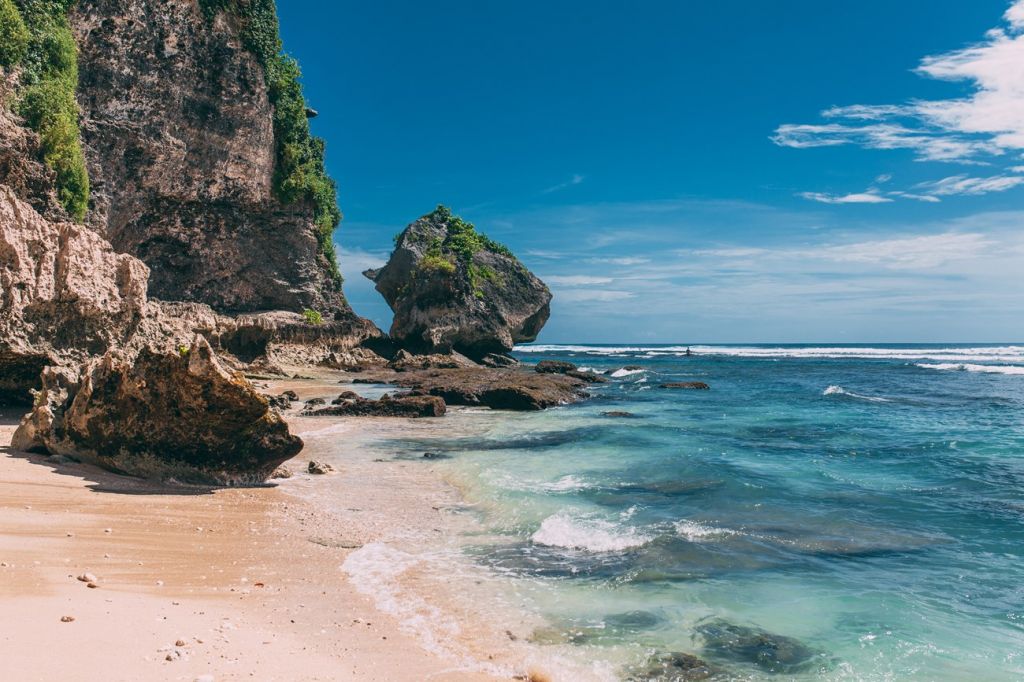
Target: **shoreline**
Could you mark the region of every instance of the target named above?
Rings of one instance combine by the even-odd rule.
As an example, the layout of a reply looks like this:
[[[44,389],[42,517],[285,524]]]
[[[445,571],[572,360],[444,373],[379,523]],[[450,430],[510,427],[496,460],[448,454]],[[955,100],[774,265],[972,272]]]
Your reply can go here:
[[[7,615],[0,629],[0,658],[19,680],[163,679],[188,680],[279,679],[451,680],[548,679],[535,662],[536,649],[511,632],[529,632],[535,622],[486,622],[456,598],[473,580],[452,581],[433,565],[394,567],[403,543],[454,549],[470,520],[458,514],[458,492],[427,465],[401,460],[380,461],[367,442],[420,427],[432,428],[428,420],[285,416],[292,430],[307,441],[303,452],[285,465],[297,475],[267,487],[214,489],[164,487],[118,475],[87,465],[13,452],[8,446],[20,414],[9,410],[0,414],[0,595]],[[341,392],[337,372],[310,379],[265,382],[268,393],[295,390],[302,400]],[[309,459],[331,460],[329,445],[337,449],[341,439],[355,440],[355,448],[332,461],[338,473],[313,477],[303,472]],[[97,590],[75,578],[87,573],[96,577]],[[359,584],[366,578],[387,578],[388,585]],[[380,576],[380,561],[393,568]]]

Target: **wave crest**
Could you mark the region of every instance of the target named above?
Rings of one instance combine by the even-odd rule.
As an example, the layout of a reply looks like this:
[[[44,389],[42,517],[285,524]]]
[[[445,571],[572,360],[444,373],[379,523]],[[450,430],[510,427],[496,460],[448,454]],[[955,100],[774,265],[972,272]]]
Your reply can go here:
[[[562,511],[545,519],[538,530],[530,537],[533,542],[540,545],[593,552],[619,552],[644,545],[651,541],[652,537],[639,532],[635,528],[622,526],[606,520],[591,518],[573,517]]]

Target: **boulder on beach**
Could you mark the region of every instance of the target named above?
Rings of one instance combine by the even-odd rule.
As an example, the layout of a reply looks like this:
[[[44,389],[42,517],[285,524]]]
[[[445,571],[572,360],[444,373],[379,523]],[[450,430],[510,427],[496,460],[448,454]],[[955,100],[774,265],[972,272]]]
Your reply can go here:
[[[373,281],[395,314],[390,333],[393,339],[403,347],[415,353],[448,353],[454,350],[478,361],[489,355],[507,353],[518,343],[534,341],[550,315],[551,293],[543,282],[527,270],[507,248],[491,240],[442,205],[435,210],[412,223],[396,238],[394,251],[384,268],[364,271],[364,275]]]
[[[548,374],[565,374],[571,371],[578,371],[578,366],[568,361],[542,360],[534,368],[537,373]]]
[[[46,368],[33,411],[24,418],[11,443],[16,450],[40,451],[67,456],[125,474],[190,483],[226,485],[264,482],[281,464],[301,451],[303,441],[290,433],[287,425],[243,376],[226,371],[204,338],[198,336],[190,348],[167,354],[144,348],[134,360],[114,351],[83,364],[77,372],[63,368]]]

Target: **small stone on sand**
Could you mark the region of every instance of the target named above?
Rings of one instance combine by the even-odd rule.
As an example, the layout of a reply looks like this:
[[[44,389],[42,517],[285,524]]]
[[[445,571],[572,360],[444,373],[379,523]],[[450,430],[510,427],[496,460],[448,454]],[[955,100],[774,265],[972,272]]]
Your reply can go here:
[[[64,616],[59,620],[63,623],[67,623],[74,622],[75,618],[72,616]]]
[[[97,582],[96,576],[90,573],[85,573],[78,576],[77,579],[79,581],[89,583],[93,583]]]
[[[186,646],[186,642],[182,639],[178,639],[177,641],[176,639],[175,646],[178,647],[182,647]]]

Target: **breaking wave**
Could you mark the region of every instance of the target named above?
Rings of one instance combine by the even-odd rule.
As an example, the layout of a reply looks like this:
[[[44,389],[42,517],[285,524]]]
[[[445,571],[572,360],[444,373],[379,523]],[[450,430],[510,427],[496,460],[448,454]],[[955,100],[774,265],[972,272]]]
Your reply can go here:
[[[560,512],[545,519],[538,530],[530,537],[533,542],[540,545],[593,552],[619,552],[644,545],[651,541],[652,537],[639,532],[635,528],[622,526],[607,520],[576,517]]]
[[[889,399],[880,397],[862,395],[847,390],[840,386],[834,385],[829,385],[823,392],[823,396],[839,395],[872,402],[891,402]]]
[[[916,366],[928,369],[952,371],[965,371],[972,372],[993,373],[1011,375],[1024,375],[1024,366],[1014,365],[988,365],[961,363],[941,363],[937,364],[917,363]]]

